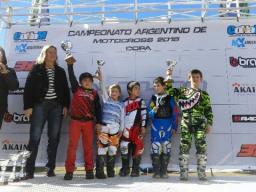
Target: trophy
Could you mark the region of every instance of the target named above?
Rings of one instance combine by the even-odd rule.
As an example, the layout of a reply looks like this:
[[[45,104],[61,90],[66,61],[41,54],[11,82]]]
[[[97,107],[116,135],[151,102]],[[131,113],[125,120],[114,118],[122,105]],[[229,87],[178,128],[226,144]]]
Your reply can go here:
[[[12,171],[9,177],[8,182],[16,182],[20,180],[19,175],[16,174],[17,163],[20,158],[21,158],[21,154],[19,153],[15,154],[10,154],[10,159],[12,163]]]
[[[66,55],[65,61],[67,62],[71,62],[74,63],[76,61],[74,57],[72,56],[71,52],[72,46],[73,48],[71,41],[67,40],[63,41],[61,43],[61,48],[65,51]]]
[[[25,170],[25,166],[28,158],[30,157],[31,153],[30,151],[22,151],[21,153],[20,151],[21,159],[21,168],[19,174],[19,178],[21,179],[25,178],[26,175]]]
[[[172,72],[175,66],[176,66],[177,62],[176,60],[167,60],[166,63],[168,68],[167,69],[171,70]],[[172,81],[172,76],[171,75],[167,75],[166,79],[164,80],[167,81]]]
[[[8,180],[5,175],[6,169],[8,165],[10,160],[8,159],[0,159],[1,174],[0,177],[0,185],[6,185],[8,184]]]
[[[99,75],[99,70],[102,69],[100,68],[104,66],[105,62],[104,60],[96,60],[96,62],[98,66],[98,68],[95,73],[95,77],[98,77]]]

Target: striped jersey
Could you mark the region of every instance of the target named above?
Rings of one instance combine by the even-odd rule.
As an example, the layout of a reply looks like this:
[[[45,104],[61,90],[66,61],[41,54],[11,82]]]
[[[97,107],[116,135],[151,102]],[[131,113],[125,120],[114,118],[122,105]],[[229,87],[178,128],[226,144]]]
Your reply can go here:
[[[56,99],[57,97],[57,95],[55,89],[55,73],[54,69],[49,69],[51,68],[47,69],[46,70],[46,71],[48,79],[48,89],[46,93],[45,98],[46,99],[50,100],[51,99]]]

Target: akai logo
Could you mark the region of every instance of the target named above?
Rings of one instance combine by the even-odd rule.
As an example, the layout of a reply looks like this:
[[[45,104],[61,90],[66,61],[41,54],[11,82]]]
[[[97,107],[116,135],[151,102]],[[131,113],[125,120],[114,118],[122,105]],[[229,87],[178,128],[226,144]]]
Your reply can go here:
[[[243,84],[239,83],[235,82],[237,83],[232,84],[234,93],[241,94],[251,94],[255,95],[256,91],[256,84]]]
[[[4,151],[21,151],[28,150],[28,145],[24,142],[14,142],[9,139],[6,139],[1,142],[2,146],[1,149]]]

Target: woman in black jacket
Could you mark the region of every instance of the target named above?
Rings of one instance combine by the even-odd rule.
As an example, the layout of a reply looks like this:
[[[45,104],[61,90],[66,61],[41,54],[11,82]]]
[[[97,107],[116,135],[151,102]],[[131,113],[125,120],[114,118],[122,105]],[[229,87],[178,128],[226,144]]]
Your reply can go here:
[[[8,94],[9,90],[14,90],[18,89],[19,85],[19,84],[15,71],[12,69],[7,67],[7,61],[4,49],[1,46],[0,49],[0,130],[1,128],[4,115],[7,110],[7,108]]]
[[[32,152],[26,164],[26,180],[34,177],[35,162],[42,132],[46,121],[48,122],[48,147],[47,145],[48,162],[46,165],[48,177],[55,176],[54,169],[55,169],[57,149],[59,143],[60,133],[62,122],[62,117],[67,115],[70,99],[70,93],[65,71],[57,63],[57,48],[51,45],[44,46],[38,58],[36,63],[29,74],[26,81],[24,93],[24,108],[26,117],[31,117],[30,136],[28,147],[28,150]]]

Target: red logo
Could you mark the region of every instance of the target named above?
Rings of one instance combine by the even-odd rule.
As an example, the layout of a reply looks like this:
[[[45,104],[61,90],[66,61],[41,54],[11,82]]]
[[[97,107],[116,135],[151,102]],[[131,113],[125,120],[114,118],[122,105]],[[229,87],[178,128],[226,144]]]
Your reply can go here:
[[[237,155],[237,157],[256,157],[256,144],[242,144],[241,147],[240,151]]]
[[[238,59],[234,57],[230,57],[229,59],[230,61],[230,65],[234,67],[236,67],[240,64],[239,63]]]
[[[4,121],[7,123],[9,123],[13,122],[17,124],[30,124],[30,118],[25,116],[24,114],[20,114],[16,113],[16,112],[12,114],[8,112],[6,112],[4,116]]]
[[[18,72],[31,71],[31,70],[33,66],[36,62],[34,61],[18,61],[15,63],[15,67],[14,68],[16,72]]]
[[[13,115],[8,112],[6,112],[4,116],[4,121],[8,123],[12,122],[13,116]]]

